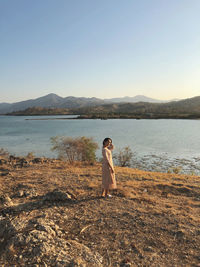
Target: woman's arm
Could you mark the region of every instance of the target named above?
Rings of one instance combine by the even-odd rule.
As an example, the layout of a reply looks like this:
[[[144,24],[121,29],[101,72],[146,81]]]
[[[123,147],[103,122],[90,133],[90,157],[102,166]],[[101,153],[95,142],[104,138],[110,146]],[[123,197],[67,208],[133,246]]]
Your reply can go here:
[[[114,149],[114,145],[112,144],[110,145],[109,145],[108,149],[112,151]]]
[[[112,173],[114,173],[114,171],[113,167],[110,162],[109,155],[108,157],[108,153],[105,148],[104,150],[103,148],[103,155],[105,158],[110,168]]]

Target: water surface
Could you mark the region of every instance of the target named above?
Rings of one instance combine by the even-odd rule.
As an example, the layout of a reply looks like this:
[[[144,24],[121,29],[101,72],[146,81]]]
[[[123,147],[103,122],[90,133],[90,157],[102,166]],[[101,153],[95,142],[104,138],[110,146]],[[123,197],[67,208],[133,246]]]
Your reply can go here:
[[[57,155],[51,151],[51,145],[50,138],[53,136],[84,136],[93,137],[96,142],[101,146],[102,140],[106,137],[111,137],[117,150],[128,145],[135,153],[135,165],[141,164],[141,168],[150,168],[153,161],[154,163],[152,166],[159,168],[159,164],[165,164],[168,168],[178,165],[185,160],[184,164],[188,165],[187,169],[193,170],[193,164],[199,169],[200,145],[200,120],[145,120],[123,119],[95,120],[88,119],[64,120],[67,116],[62,116],[0,116],[0,147],[7,149],[11,153],[18,155],[25,155],[29,152],[33,152],[37,156],[43,156],[54,157]],[[101,156],[101,150],[99,149],[96,155]],[[56,121],[55,118],[63,118]],[[51,117],[55,120],[49,120]],[[42,120],[47,118],[47,120]]]

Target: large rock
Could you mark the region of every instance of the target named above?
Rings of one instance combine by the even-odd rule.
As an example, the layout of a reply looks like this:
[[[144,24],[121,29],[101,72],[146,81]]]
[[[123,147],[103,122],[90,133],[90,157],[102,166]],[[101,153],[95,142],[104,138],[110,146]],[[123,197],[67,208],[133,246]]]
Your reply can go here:
[[[38,196],[38,193],[36,189],[20,183],[18,184],[13,188],[14,194],[13,193],[12,198],[23,198],[28,197],[30,198]]]
[[[47,193],[43,198],[44,201],[49,201],[53,202],[62,201],[70,200],[72,199],[72,195],[69,194],[58,190],[56,188],[54,191],[50,192]]]
[[[92,251],[84,245],[74,240],[66,240],[62,236],[62,232],[58,225],[57,225],[52,221],[44,217],[30,220],[30,221],[15,219],[11,221],[4,219],[0,220],[0,247],[4,246],[4,251],[0,255],[0,263],[4,262],[8,266],[14,264],[9,259],[14,258],[22,266],[33,266],[38,264],[44,266],[97,266],[101,267],[103,259],[98,253]]]

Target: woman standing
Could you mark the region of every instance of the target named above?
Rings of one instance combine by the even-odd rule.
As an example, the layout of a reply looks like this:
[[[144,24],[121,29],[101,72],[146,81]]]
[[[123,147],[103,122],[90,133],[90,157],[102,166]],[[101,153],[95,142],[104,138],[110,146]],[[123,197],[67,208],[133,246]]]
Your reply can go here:
[[[110,197],[112,196],[108,194],[110,189],[116,189],[116,182],[114,168],[112,158],[112,153],[111,151],[113,150],[112,139],[110,138],[105,138],[103,142],[102,155],[103,155],[102,170],[102,197]]]

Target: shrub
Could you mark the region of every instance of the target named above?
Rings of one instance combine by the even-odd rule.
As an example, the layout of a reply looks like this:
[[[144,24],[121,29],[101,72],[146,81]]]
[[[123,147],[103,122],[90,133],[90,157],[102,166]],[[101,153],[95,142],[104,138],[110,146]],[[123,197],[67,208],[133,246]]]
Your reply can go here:
[[[133,155],[133,153],[130,147],[128,146],[126,147],[125,147],[121,149],[116,153],[115,154],[113,157],[116,161],[117,165],[121,166],[122,167],[129,167],[131,166],[131,162]]]
[[[181,172],[182,168],[180,167],[173,167],[172,170],[175,174],[179,174]]]
[[[2,148],[0,148],[0,157],[8,157],[9,156],[9,152],[6,150]]]
[[[30,159],[33,159],[35,156],[34,152],[29,152],[26,157]]]
[[[167,171],[168,174],[171,174],[172,172],[173,171],[169,168]]]
[[[70,163],[74,163],[76,161],[82,161],[90,163],[93,163],[96,159],[96,151],[98,147],[98,144],[92,139],[94,138],[89,138],[84,136],[75,138],[69,137],[61,137],[57,136],[51,138],[51,142],[53,146],[52,149],[53,151],[57,151],[58,155],[58,157],[63,159],[66,158]]]

